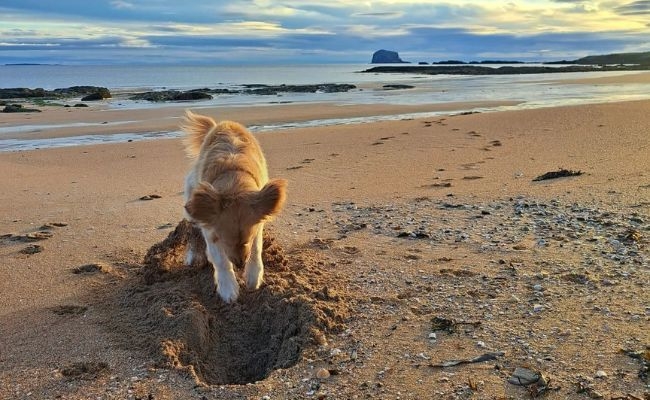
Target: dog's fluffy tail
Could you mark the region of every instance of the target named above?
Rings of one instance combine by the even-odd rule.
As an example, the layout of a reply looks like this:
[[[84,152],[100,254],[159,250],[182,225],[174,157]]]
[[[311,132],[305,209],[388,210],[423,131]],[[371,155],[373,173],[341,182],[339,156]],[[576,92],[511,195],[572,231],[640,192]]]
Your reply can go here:
[[[188,156],[194,158],[199,154],[203,141],[208,133],[217,126],[217,122],[213,118],[206,116],[192,113],[191,111],[187,110],[181,128],[186,134],[184,139],[185,149]]]

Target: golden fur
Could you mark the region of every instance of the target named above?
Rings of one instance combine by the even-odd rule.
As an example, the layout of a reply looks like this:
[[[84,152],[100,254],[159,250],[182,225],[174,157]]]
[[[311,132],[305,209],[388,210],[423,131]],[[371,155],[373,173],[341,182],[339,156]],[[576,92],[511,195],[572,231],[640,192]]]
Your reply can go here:
[[[266,161],[259,144],[253,135],[241,124],[230,121],[217,122],[209,117],[187,111],[182,129],[186,132],[185,142],[186,152],[195,161],[185,181],[186,213],[189,219],[201,227],[207,246],[207,256],[215,268],[215,282],[220,296],[227,301],[234,301],[239,293],[232,266],[245,266],[244,274],[248,288],[257,289],[262,281],[263,267],[261,258],[263,225],[266,220],[280,212],[286,198],[286,181],[281,179],[269,180]],[[188,255],[188,263],[192,260],[191,249]]]

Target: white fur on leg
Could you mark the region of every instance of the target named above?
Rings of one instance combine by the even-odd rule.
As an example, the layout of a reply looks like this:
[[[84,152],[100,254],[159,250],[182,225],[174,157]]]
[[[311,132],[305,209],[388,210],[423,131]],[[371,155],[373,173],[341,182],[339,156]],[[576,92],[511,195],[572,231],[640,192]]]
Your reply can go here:
[[[213,264],[214,272],[214,280],[217,287],[217,292],[225,302],[230,303],[237,300],[239,293],[239,286],[234,272],[232,263],[228,259],[221,249],[216,245],[206,239],[206,253],[209,261]],[[210,237],[206,236],[206,232],[204,232],[204,237]]]
[[[260,227],[252,245],[251,254],[250,258],[245,267],[244,274],[246,281],[247,288],[251,290],[255,290],[259,288],[263,281],[264,266],[262,261],[263,239],[263,227]]]

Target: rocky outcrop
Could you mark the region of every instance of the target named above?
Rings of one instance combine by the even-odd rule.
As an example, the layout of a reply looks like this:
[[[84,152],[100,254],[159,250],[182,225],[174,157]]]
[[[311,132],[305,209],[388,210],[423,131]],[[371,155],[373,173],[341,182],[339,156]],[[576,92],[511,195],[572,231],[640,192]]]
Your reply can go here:
[[[153,102],[168,102],[210,100],[215,96],[231,94],[240,95],[278,95],[284,93],[327,93],[346,92],[356,88],[356,85],[346,84],[325,83],[325,84],[291,85],[282,84],[278,85],[249,84],[236,88],[206,88],[194,89],[186,91],[172,90],[150,91],[131,94],[128,98],[132,100],[141,100]],[[50,90],[22,88],[0,89],[0,99],[29,99],[38,98],[39,100],[52,99],[72,98],[82,96],[81,101],[88,102],[101,100],[112,97],[110,92],[107,88],[91,86],[75,86],[70,88]],[[78,105],[82,107],[86,105]]]
[[[88,86],[74,86],[67,88],[62,88],[51,90],[46,90],[42,88],[37,88],[33,89],[27,88],[10,88],[0,89],[0,99],[36,98],[53,98],[57,99],[71,97],[78,97],[98,94],[103,98],[108,98],[112,97],[110,92],[106,87]]]
[[[394,51],[386,50],[382,49],[375,52],[373,55],[371,63],[373,64],[384,63],[406,63],[400,58],[398,53]]]
[[[38,109],[26,108],[20,104],[7,104],[2,111],[4,113],[10,113],[29,112],[40,112],[42,111]]]
[[[242,93],[260,95],[276,95],[282,93],[317,93],[315,92],[327,93],[346,92],[357,87],[355,85],[347,84],[330,84],[308,85],[287,85],[283,84],[281,85],[244,85],[245,89]]]
[[[389,84],[381,86],[386,90],[392,90],[409,89],[413,89],[414,87],[415,86],[404,84]]]
[[[175,90],[167,90],[165,91],[158,91],[139,93],[130,97],[131,100],[144,100],[154,102],[177,101],[186,101],[209,100],[214,97],[202,90],[179,91]]]

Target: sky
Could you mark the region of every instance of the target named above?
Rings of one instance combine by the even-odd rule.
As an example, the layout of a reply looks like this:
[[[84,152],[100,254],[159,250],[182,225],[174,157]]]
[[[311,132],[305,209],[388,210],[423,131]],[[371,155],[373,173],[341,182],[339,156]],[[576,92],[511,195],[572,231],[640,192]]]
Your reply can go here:
[[[585,0],[528,0],[504,2],[489,0],[445,1],[371,0],[102,0],[0,0],[0,63],[109,64],[214,64],[219,65],[325,63],[369,63],[373,52],[380,49],[397,51],[402,59],[409,62],[453,60],[471,61],[492,60],[547,61],[579,58],[588,55],[650,51],[650,0],[589,1]]]

